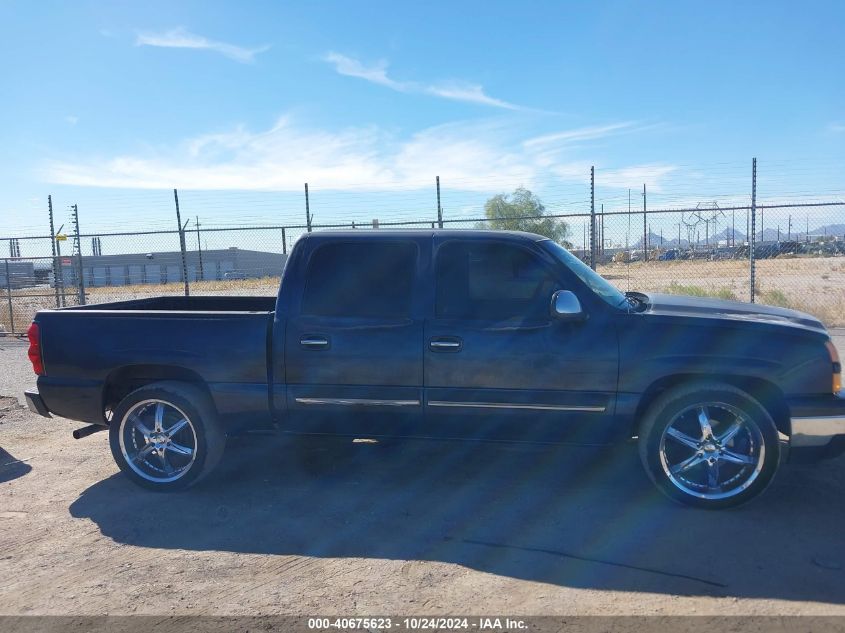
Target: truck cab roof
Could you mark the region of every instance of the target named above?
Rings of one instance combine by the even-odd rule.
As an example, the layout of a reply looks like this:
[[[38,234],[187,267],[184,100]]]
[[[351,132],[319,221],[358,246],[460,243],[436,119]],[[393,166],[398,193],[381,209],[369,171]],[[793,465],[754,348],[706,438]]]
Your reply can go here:
[[[505,241],[526,241],[535,242],[549,239],[544,236],[528,232],[478,229],[378,229],[363,228],[365,229],[327,230],[321,230],[303,235],[303,238],[312,239],[390,239],[414,237],[431,237],[438,236],[444,238],[477,239],[490,238]]]

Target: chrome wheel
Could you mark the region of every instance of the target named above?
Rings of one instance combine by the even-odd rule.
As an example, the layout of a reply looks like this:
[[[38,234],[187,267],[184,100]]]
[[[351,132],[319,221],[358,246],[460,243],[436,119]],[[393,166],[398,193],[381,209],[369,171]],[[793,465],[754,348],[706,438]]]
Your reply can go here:
[[[690,495],[704,499],[714,500],[730,498],[744,491],[756,480],[763,468],[765,457],[765,442],[760,429],[753,419],[735,406],[719,402],[707,402],[688,407],[676,415],[667,426],[660,440],[659,451],[660,461],[665,474],[675,487]]]
[[[198,445],[196,431],[190,419],[181,409],[166,401],[155,399],[148,399],[137,403],[128,410],[120,421],[119,438],[120,449],[123,457],[130,468],[141,477],[154,483],[164,483],[176,481],[186,474],[192,467],[196,458]]]

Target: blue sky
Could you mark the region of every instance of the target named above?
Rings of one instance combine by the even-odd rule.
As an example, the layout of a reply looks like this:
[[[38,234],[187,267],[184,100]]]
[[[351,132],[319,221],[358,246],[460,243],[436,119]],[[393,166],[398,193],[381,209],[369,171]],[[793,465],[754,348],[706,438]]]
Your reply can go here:
[[[453,215],[477,216],[486,196],[524,184],[537,190],[553,209],[585,211],[590,164],[596,166],[599,201],[619,206],[646,181],[656,206],[748,198],[751,156],[759,157],[761,197],[782,200],[845,198],[845,49],[842,45],[845,3],[839,2],[330,2],[5,2],[0,5],[0,57],[2,86],[0,144],[0,235],[43,233],[46,195],[52,193],[63,220],[67,205],[78,201],[90,231],[131,226],[170,226],[172,187],[194,192],[190,209],[213,223],[301,221],[301,188],[306,179],[315,191],[315,216],[325,222],[354,218],[405,218],[431,206],[433,177],[443,178],[445,208]]]

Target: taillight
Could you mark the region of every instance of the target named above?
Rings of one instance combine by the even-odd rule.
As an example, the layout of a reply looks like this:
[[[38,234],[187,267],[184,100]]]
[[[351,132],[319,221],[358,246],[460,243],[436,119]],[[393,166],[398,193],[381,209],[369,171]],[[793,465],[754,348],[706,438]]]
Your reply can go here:
[[[27,334],[30,343],[28,351],[28,356],[32,364],[35,374],[40,376],[45,374],[42,357],[42,353],[40,343],[40,332],[38,324],[33,322],[28,329]]]
[[[842,389],[842,375],[841,373],[842,369],[838,351],[830,339],[825,344],[830,355],[832,366],[832,389],[834,393],[839,393]]]

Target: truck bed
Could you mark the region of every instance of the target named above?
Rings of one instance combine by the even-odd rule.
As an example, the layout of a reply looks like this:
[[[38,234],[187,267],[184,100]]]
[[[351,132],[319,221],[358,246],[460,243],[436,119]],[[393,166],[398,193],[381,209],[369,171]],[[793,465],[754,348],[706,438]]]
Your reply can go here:
[[[248,296],[162,296],[149,298],[40,311],[38,315],[46,374],[38,379],[39,390],[53,406],[53,412],[68,418],[89,421],[104,420],[103,413],[121,393],[114,394],[114,385],[140,383],[148,376],[205,384],[222,416],[228,417],[230,413],[269,423],[269,385],[272,373],[268,361],[276,298]],[[172,366],[180,367],[180,373],[173,373]]]

